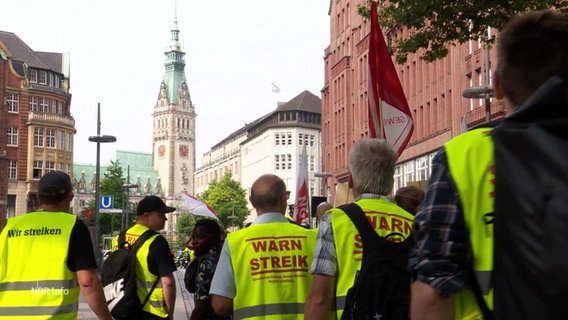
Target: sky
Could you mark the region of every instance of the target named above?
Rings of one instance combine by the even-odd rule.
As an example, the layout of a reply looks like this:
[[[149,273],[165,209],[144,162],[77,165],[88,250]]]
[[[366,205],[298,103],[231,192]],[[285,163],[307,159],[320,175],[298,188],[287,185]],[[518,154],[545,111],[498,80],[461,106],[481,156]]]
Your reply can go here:
[[[151,153],[152,144],[152,112],[157,99],[164,70],[164,52],[168,43],[176,10],[181,43],[185,52],[185,72],[192,101],[196,111],[196,159],[198,167],[204,153],[237,129],[275,109],[278,102],[286,102],[306,90],[321,98],[320,90],[324,84],[324,50],[329,44],[329,0],[207,0],[199,1],[177,0],[175,8],[173,0],[51,0],[17,0],[3,3],[0,30],[16,33],[33,51],[68,52],[70,57],[71,111],[77,131],[75,137],[74,162],[85,164],[96,164],[96,145],[88,141],[88,137],[97,134],[97,103],[101,105],[101,134],[117,136],[117,142],[101,144],[100,160],[103,165],[114,159],[116,150],[143,152]],[[272,92],[271,82],[280,87],[280,93]]]

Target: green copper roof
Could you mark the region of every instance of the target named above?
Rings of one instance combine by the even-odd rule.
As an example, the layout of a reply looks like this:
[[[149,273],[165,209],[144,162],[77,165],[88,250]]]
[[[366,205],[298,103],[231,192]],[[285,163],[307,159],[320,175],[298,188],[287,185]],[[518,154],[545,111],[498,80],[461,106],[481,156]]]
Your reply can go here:
[[[155,194],[158,181],[158,172],[152,168],[152,154],[148,153],[124,151],[116,151],[115,160],[118,160],[123,172],[123,178],[126,180],[129,168],[130,172],[130,184],[140,184],[140,189],[142,194],[146,194],[146,186],[149,181],[150,183],[150,193]],[[94,185],[93,179],[96,171],[96,166],[89,164],[81,164],[73,163],[73,182],[76,189],[82,176],[84,179],[84,185],[87,193],[91,193]],[[104,177],[104,173],[106,172],[108,166],[101,166],[100,171],[101,177]]]
[[[183,82],[186,82],[185,73],[185,64],[184,57],[185,53],[179,41],[179,30],[177,24],[177,13],[175,13],[174,24],[172,29],[170,42],[165,53],[165,71],[163,79],[167,89],[168,100],[170,104],[177,104],[178,100],[178,92]]]

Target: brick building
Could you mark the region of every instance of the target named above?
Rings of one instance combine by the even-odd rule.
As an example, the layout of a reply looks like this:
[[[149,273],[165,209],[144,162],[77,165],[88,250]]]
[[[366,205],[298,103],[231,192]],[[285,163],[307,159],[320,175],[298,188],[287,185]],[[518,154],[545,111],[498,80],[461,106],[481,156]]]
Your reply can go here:
[[[485,121],[486,99],[467,99],[462,96],[463,90],[468,87],[484,85],[491,82],[490,76],[491,62],[495,60],[493,51],[486,52],[479,42],[471,41],[462,45],[448,46],[449,52],[447,58],[431,63],[427,63],[420,59],[420,53],[409,55],[407,62],[403,65],[394,64],[411,110],[415,125],[415,130],[407,147],[400,157],[395,174],[395,189],[417,181],[424,181],[429,177],[432,158],[445,142],[462,132],[465,125],[469,128]],[[338,0],[330,2],[329,12],[330,20],[330,44],[324,51],[325,81],[322,91],[322,164],[325,171],[331,175],[326,184],[332,186],[348,180],[348,151],[355,141],[369,136],[367,109],[368,98],[367,93],[368,49],[370,21],[357,14],[357,6],[366,3],[362,0]],[[488,105],[491,109],[491,120],[504,116],[503,104],[488,99]],[[388,42],[396,37],[406,37],[406,31],[399,28],[388,29],[382,28]],[[335,191],[331,187],[332,197]]]
[[[49,171],[60,170],[72,174],[73,156],[73,137],[75,133],[75,119],[70,115],[69,70],[69,62],[67,54],[35,51],[14,33],[0,31],[0,96],[2,103],[1,121],[3,133],[0,142],[0,153],[5,160],[0,162],[0,166],[7,166],[6,170],[2,169],[0,176],[0,196],[5,198],[0,215],[0,223],[10,216],[19,215],[34,210],[37,205],[36,195],[38,182],[42,175]]]

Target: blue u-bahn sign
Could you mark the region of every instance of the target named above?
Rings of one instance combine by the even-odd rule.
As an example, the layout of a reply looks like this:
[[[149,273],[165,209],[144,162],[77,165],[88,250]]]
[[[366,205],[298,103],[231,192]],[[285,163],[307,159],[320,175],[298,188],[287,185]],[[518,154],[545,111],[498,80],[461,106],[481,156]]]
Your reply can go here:
[[[102,195],[100,196],[99,209],[110,209],[114,207],[114,196],[112,195]]]

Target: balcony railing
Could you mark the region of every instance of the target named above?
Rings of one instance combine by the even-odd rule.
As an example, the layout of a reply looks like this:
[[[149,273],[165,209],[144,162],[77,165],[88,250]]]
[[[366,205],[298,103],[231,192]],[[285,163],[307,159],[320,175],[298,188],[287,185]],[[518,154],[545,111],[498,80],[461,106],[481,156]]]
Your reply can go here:
[[[57,114],[48,113],[40,112],[30,112],[28,118],[28,124],[40,124],[57,125],[65,127],[74,128],[75,124],[74,117]]]

